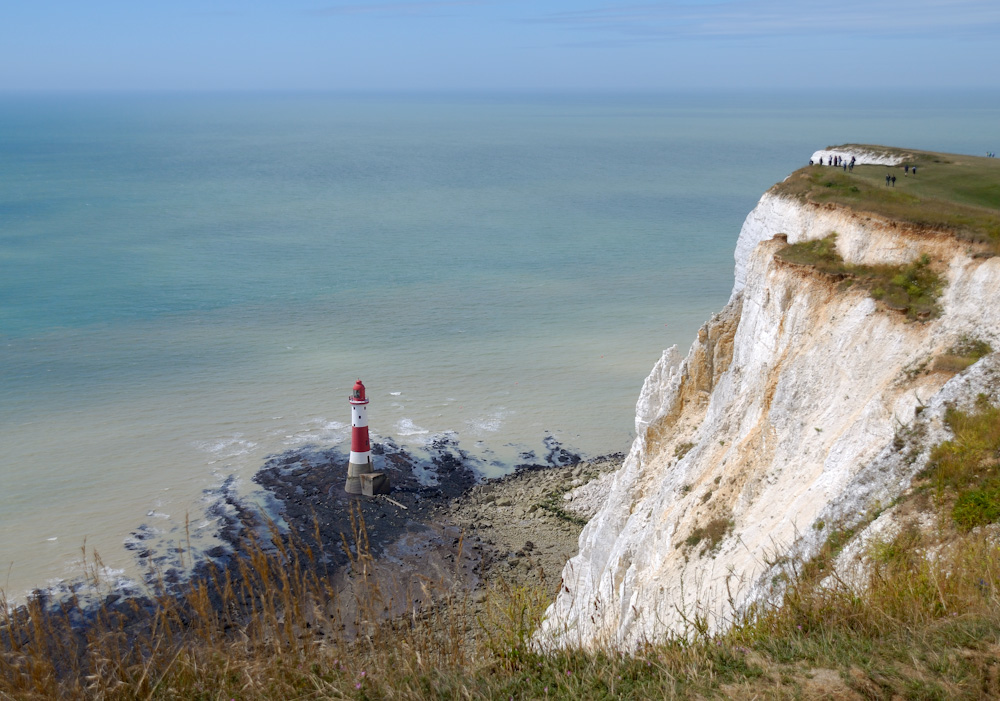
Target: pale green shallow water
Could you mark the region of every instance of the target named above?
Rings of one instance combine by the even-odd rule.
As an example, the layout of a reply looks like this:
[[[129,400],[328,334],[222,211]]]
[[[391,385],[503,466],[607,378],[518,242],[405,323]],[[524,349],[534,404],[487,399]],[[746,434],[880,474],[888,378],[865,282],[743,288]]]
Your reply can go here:
[[[462,445],[497,463],[487,471],[498,475],[548,435],[591,455],[627,450],[633,434],[634,403],[642,381],[665,346],[689,343],[699,325],[724,304],[732,284],[732,253],[741,222],[765,188],[806,162],[813,149],[850,140],[973,153],[996,149],[998,104],[972,95],[735,95],[378,97],[318,96],[154,96],[0,97],[0,587],[12,595],[76,573],[81,545],[96,546],[111,569],[133,574],[122,542],[141,522],[160,530],[212,530],[201,514],[209,491],[233,475],[246,493],[265,455],[312,443],[325,447],[345,440],[349,421],[348,388],[358,376],[369,386],[371,432],[415,447],[443,432],[455,432]]]

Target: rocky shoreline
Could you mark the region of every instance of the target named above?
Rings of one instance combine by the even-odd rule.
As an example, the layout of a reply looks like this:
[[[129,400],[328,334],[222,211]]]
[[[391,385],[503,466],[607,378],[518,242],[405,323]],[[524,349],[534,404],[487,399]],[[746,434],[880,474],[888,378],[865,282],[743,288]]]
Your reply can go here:
[[[455,442],[443,440],[433,444],[429,469],[416,457],[390,441],[372,446],[380,469],[389,474],[393,489],[387,497],[355,497],[343,491],[345,457],[333,451],[305,457],[295,452],[272,457],[254,480],[274,498],[279,517],[292,537],[301,545],[322,553],[324,565],[334,572],[342,591],[352,587],[351,563],[364,551],[378,577],[378,584],[387,601],[386,617],[435,605],[442,596],[456,596],[475,603],[468,613],[475,617],[488,589],[501,579],[508,584],[542,586],[550,597],[556,593],[563,565],[576,551],[580,531],[600,500],[600,481],[620,466],[624,456],[617,454],[589,460],[552,444],[544,464],[523,464],[504,477],[478,482],[471,460]]]
[[[146,582],[149,593],[117,589],[95,598],[85,596],[85,583],[69,585],[63,591],[36,591],[36,602],[83,640],[93,621],[114,619],[122,631],[142,632],[155,617],[163,595],[184,602],[189,587],[226,578],[238,582],[243,567],[264,549],[289,547],[307,554],[317,576],[330,582],[340,613],[335,620],[359,620],[350,607],[376,589],[379,595],[379,619],[389,621],[407,615],[434,618],[446,602],[461,602],[449,614],[462,617],[471,641],[491,590],[502,584],[529,587],[551,600],[557,591],[563,566],[576,552],[580,530],[606,493],[606,482],[623,461],[622,453],[586,460],[551,441],[543,463],[524,463],[502,478],[479,481],[475,458],[466,454],[454,440],[442,439],[429,448],[427,457],[414,455],[389,440],[372,446],[378,468],[390,474],[393,489],[388,497],[357,497],[344,492],[346,456],[334,449],[292,451],[271,457],[253,479],[263,489],[263,503],[239,496],[232,485],[224,485],[215,507],[220,545],[185,555],[198,561],[194,567],[183,568],[184,553],[174,540],[157,544],[154,535],[141,527],[131,534],[128,548],[158,579]],[[309,634],[318,641],[346,631],[318,620]],[[61,600],[67,595],[77,603],[65,613]],[[227,605],[211,593],[211,606],[221,610]]]
[[[335,635],[352,634],[375,609],[363,602],[378,598],[378,619],[388,621],[418,617],[433,620],[461,620],[468,643],[473,643],[493,591],[503,586],[526,587],[551,601],[556,596],[564,563],[576,553],[580,531],[606,494],[608,478],[623,463],[623,453],[587,460],[550,440],[544,463],[525,463],[501,478],[478,481],[475,458],[465,453],[455,440],[441,439],[428,448],[428,457],[414,455],[391,441],[372,445],[378,469],[389,474],[393,489],[387,497],[357,497],[344,492],[346,456],[334,449],[293,451],[271,457],[253,479],[268,494],[272,534],[279,524],[283,539],[297,549],[318,554],[315,567],[330,580],[338,601],[323,604],[338,609],[339,629],[332,629],[329,621],[315,620],[310,635],[321,641]],[[226,568],[244,554],[262,528],[260,512],[237,500],[229,500],[232,512],[221,532],[229,547],[216,552],[211,565]]]
[[[478,481],[470,459],[454,442],[442,441],[432,447],[433,484],[416,476],[426,473],[421,461],[390,441],[373,446],[380,469],[389,473],[393,487],[389,497],[352,497],[343,490],[345,456],[330,452],[307,458],[293,452],[272,458],[254,479],[274,497],[280,518],[298,544],[323,553],[325,565],[346,608],[371,594],[360,588],[377,588],[384,620],[406,615],[433,616],[446,601],[461,602],[450,613],[465,618],[464,627],[472,638],[491,591],[501,584],[541,591],[551,601],[558,589],[563,566],[577,551],[579,533],[606,493],[606,482],[623,461],[623,453],[588,460],[552,444],[544,464],[523,464],[502,478]],[[330,634],[320,626],[313,634],[320,636]]]
[[[474,486],[444,509],[447,518],[464,531],[467,542],[480,549],[479,564],[482,583],[486,585],[500,577],[511,583],[543,586],[551,596],[557,591],[563,566],[577,552],[579,533],[595,509],[607,478],[621,466],[624,454],[615,454],[564,466],[533,466],[520,469],[509,475]]]

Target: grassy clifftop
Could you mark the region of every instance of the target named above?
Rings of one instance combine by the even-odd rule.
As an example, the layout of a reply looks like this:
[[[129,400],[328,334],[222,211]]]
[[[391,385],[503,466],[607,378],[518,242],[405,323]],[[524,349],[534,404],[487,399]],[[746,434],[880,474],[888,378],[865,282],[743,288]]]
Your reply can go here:
[[[799,169],[772,190],[776,193],[817,204],[833,204],[903,222],[924,229],[948,232],[963,240],[984,245],[990,253],[1000,254],[1000,159],[874,146],[849,144],[830,148],[835,151],[862,150],[900,157],[898,166],[859,165],[848,171],[835,167],[814,165]],[[886,186],[886,174],[896,176],[895,186]]]

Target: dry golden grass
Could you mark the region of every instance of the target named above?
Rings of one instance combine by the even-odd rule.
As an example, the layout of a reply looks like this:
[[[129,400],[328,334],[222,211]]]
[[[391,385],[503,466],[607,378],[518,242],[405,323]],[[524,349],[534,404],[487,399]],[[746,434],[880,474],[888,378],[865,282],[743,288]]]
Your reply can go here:
[[[986,341],[968,336],[963,336],[945,353],[935,359],[932,367],[934,371],[953,373],[959,373],[966,369],[983,357],[992,352],[992,348]]]
[[[1000,547],[995,529],[954,529],[946,500],[935,499],[943,521],[932,534],[909,528],[869,549],[866,581],[847,583],[831,567],[834,555],[852,534],[834,530],[825,549],[812,561],[795,567],[781,601],[742,612],[729,630],[716,635],[695,624],[686,635],[656,641],[627,653],[615,649],[538,651],[530,639],[548,603],[544,590],[496,581],[488,589],[484,610],[475,618],[467,596],[433,581],[434,604],[387,619],[388,597],[379,568],[366,546],[366,530],[358,512],[345,544],[351,562],[346,579],[325,571],[308,547],[282,536],[273,525],[264,539],[250,542],[228,571],[213,571],[173,592],[151,591],[147,600],[92,607],[76,599],[55,603],[36,596],[15,611],[0,603],[0,699],[385,699],[886,698],[1000,699]],[[986,404],[966,421],[953,414],[956,439],[981,450],[940,478],[947,485],[964,483],[958,471],[982,466],[999,423]],[[88,571],[92,586],[99,586],[97,561]],[[940,446],[938,462],[956,451]]]

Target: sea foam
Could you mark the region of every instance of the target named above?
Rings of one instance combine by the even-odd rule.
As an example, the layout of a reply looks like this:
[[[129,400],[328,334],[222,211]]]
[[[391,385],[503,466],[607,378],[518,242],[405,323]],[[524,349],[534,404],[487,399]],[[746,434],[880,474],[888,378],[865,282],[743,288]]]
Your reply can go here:
[[[430,433],[429,430],[416,425],[410,418],[402,418],[396,424],[396,431],[397,435],[406,437],[418,435],[425,435]]]

